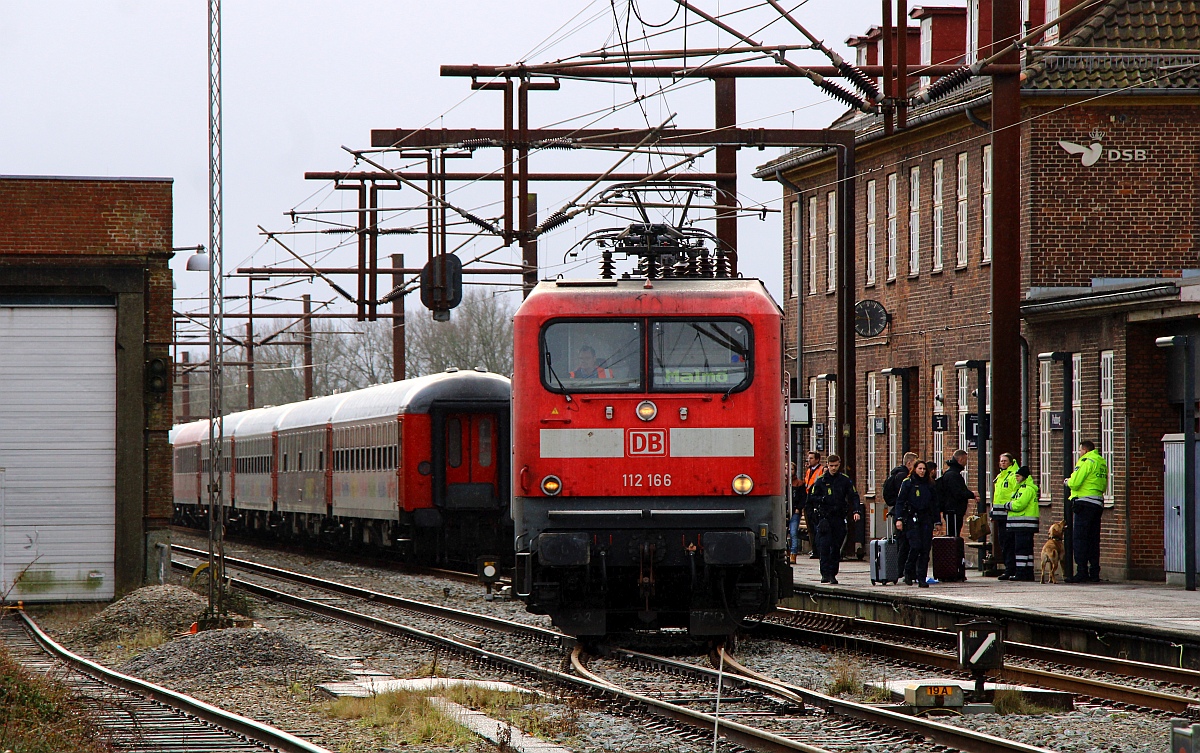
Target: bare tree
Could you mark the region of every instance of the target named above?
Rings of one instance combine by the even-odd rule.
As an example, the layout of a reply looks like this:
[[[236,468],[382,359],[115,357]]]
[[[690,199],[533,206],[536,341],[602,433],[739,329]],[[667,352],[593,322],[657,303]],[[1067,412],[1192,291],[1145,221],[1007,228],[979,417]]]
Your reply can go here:
[[[468,368],[481,367],[496,373],[511,375],[513,368],[513,307],[506,297],[476,288],[467,290],[461,304],[452,311],[450,322],[435,322],[427,313],[408,319],[406,336],[408,372],[411,377],[444,371],[448,367]]]
[[[420,376],[444,371],[447,367],[470,368],[481,366],[493,372],[508,375],[513,371],[512,322],[514,308],[507,298],[477,288],[468,290],[449,322],[435,322],[426,310],[409,312],[406,322],[406,353],[408,377]],[[392,381],[392,321],[360,322],[345,320],[316,320],[313,324],[313,387],[316,396],[333,394]],[[303,348],[294,344],[277,344],[274,340],[296,343],[303,339],[300,325],[281,320],[264,324],[255,336],[258,342],[267,341],[255,348],[255,396],[257,405],[277,405],[304,400]],[[227,412],[246,409],[246,368],[228,366],[224,371],[223,403]],[[204,368],[190,377],[191,416],[207,416],[207,374]],[[242,360],[240,349],[235,346],[224,355],[227,360]],[[182,400],[176,398],[176,408],[179,412]]]

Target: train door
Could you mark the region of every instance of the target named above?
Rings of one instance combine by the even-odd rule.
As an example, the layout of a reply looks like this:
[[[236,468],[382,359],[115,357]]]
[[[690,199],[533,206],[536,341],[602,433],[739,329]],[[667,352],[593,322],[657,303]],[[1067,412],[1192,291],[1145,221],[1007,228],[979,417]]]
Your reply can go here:
[[[494,509],[499,506],[496,435],[497,430],[495,417],[489,414],[469,413],[447,413],[442,423],[445,447],[445,462],[444,507],[451,509]]]

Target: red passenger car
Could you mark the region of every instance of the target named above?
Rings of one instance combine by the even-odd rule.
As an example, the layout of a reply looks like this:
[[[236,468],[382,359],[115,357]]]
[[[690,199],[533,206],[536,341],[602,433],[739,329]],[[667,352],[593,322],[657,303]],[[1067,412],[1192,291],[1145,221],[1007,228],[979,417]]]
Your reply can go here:
[[[550,615],[558,627],[575,635],[598,635],[630,629],[685,627],[694,635],[728,634],[748,615],[766,613],[791,587],[791,571],[783,556],[787,507],[785,404],[781,311],[759,280],[717,278],[710,278],[561,280],[540,283],[517,311],[514,328],[516,369],[513,384],[513,510],[517,552],[516,588],[531,612]]]

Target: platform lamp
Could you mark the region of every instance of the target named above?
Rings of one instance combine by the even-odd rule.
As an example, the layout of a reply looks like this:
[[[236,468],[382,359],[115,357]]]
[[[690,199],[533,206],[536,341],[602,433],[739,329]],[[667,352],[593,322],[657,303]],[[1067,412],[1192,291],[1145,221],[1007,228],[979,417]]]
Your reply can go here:
[[[1184,399],[1183,413],[1184,437],[1184,549],[1185,588],[1189,591],[1195,591],[1197,582],[1196,537],[1196,504],[1195,403],[1196,399],[1195,346],[1192,336],[1157,337],[1155,343],[1158,348],[1182,348],[1185,360]]]
[[[1061,424],[1063,433],[1063,473],[1068,474],[1073,466],[1074,449],[1072,445],[1074,432],[1072,407],[1073,401],[1073,358],[1071,353],[1055,351],[1038,353],[1038,363],[1062,362],[1063,368],[1063,407]],[[1064,496],[1064,553],[1062,565],[1064,578],[1071,578],[1074,574],[1073,539],[1073,509],[1070,503],[1070,496],[1068,491]]]
[[[197,246],[195,254],[186,262],[186,271],[209,272],[208,298],[209,318],[209,396],[208,406],[209,454],[207,468],[209,603],[204,622],[210,627],[224,627],[228,621],[223,597],[224,565],[223,533],[225,520],[221,488],[223,464],[222,359],[220,333],[223,329],[223,293],[219,264],[215,266],[203,246]]]

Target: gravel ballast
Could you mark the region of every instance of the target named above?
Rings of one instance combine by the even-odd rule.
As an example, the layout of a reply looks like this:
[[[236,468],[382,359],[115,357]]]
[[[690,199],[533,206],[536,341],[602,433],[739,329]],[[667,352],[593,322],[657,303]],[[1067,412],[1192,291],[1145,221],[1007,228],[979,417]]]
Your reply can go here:
[[[104,642],[122,640],[146,630],[158,631],[167,636],[186,630],[206,608],[206,600],[186,588],[177,585],[145,586],[129,594],[71,630],[69,638],[74,644],[95,647]]]

